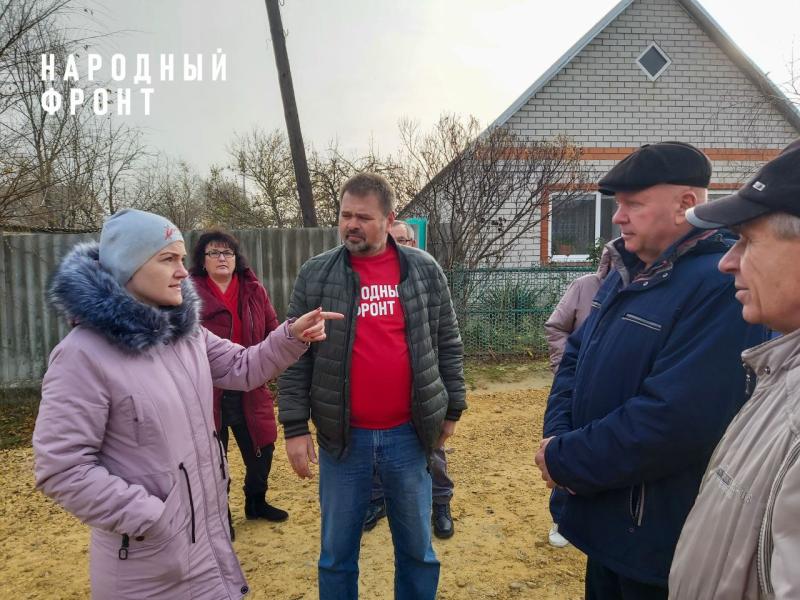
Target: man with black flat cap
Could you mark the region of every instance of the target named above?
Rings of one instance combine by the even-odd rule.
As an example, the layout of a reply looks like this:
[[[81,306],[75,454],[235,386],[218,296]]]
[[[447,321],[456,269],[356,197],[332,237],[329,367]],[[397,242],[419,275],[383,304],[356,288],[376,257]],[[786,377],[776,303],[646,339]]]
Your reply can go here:
[[[719,270],[733,276],[745,321],[764,324],[784,335],[741,354],[751,380],[757,377],[754,393],[728,427],[707,468],[698,497],[682,531],[670,574],[670,598],[732,600],[755,598],[795,599],[800,598],[800,361],[800,139],[763,167],[739,192],[687,213],[688,221],[701,228],[732,227],[741,237],[719,263]]]
[[[717,271],[716,263],[733,244],[732,236],[722,231],[697,229],[686,221],[686,211],[705,202],[712,168],[705,154],[687,143],[667,142],[643,146],[615,166],[599,183],[600,190],[616,197],[617,209],[613,219],[623,233],[609,248],[620,268],[607,277],[594,299],[592,311],[583,326],[570,337],[548,401],[542,442],[535,461],[549,487],[565,488],[567,500],[559,515],[559,532],[587,555],[586,599],[666,599],[669,568],[679,533],[696,495],[705,466],[727,424],[745,400],[745,375],[738,358],[740,351],[765,339],[763,328],[748,326],[740,316],[732,278]]]

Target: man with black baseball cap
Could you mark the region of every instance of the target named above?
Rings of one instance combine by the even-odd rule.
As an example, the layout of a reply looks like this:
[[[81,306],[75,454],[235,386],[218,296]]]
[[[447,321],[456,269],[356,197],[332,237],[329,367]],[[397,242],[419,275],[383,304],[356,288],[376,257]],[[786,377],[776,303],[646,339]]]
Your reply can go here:
[[[753,395],[731,422],[706,471],[698,497],[682,531],[670,573],[670,598],[688,599],[800,598],[800,517],[800,347],[800,139],[767,164],[737,193],[688,212],[687,219],[698,227],[731,226],[741,237],[718,264],[721,272],[733,275],[744,320],[765,325],[784,335],[742,353],[749,380],[758,377]]]
[[[617,209],[612,221],[620,227],[621,237],[610,244],[609,251],[620,268],[609,275],[594,298],[592,311],[581,329],[570,337],[552,388],[545,417],[544,438],[535,459],[548,486],[568,490],[566,503],[559,515],[559,532],[587,555],[586,599],[666,599],[670,562],[682,526],[692,504],[712,449],[732,417],[744,401],[745,375],[738,358],[740,351],[765,339],[763,328],[749,327],[740,316],[732,278],[717,271],[716,264],[734,242],[729,232],[699,230],[686,221],[686,212],[705,201],[712,168],[706,156],[694,146],[678,142],[664,142],[641,147],[610,170],[597,185],[602,192],[615,195]]]

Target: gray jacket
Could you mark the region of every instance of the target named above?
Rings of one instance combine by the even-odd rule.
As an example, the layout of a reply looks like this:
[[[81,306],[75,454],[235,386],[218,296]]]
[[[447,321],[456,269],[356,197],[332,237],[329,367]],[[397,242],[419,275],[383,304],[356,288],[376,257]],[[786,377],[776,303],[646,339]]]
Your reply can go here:
[[[309,259],[301,268],[291,297],[288,317],[295,317],[322,305],[325,310],[345,313],[345,320],[327,322],[327,340],[317,344],[279,378],[279,418],[287,438],[308,434],[309,417],[315,423],[319,445],[331,454],[342,455],[349,439],[350,415],[350,361],[355,335],[357,305],[360,287],[358,276],[351,267],[349,253],[344,245]],[[466,407],[463,371],[463,347],[446,279],[440,267],[432,257],[421,250],[399,246],[389,236],[389,243],[396,246],[400,262],[399,299],[403,308],[413,376],[411,414],[417,433],[429,454],[436,445],[444,419],[457,421]]]
[[[800,550],[800,392],[800,330],[752,348],[741,354],[745,363],[759,379],[754,393],[731,423],[711,459],[697,499],[682,531],[672,565],[669,580],[670,598],[730,600],[773,598],[800,599],[800,569],[797,564]]]

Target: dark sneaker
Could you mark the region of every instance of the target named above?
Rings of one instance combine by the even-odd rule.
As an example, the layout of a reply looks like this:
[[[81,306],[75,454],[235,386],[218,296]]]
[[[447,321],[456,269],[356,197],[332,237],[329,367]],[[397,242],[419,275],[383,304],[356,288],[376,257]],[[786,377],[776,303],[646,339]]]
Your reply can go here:
[[[279,522],[287,520],[289,515],[286,511],[273,506],[266,502],[264,496],[246,496],[245,501],[245,513],[247,519],[264,519],[273,522]]]
[[[454,527],[449,504],[441,504],[433,503],[432,518],[433,530],[435,537],[442,539],[447,539],[453,536],[454,532]]]
[[[382,500],[378,502],[373,501],[369,504],[363,524],[363,531],[369,531],[374,529],[380,519],[386,517],[386,509],[385,502]]]

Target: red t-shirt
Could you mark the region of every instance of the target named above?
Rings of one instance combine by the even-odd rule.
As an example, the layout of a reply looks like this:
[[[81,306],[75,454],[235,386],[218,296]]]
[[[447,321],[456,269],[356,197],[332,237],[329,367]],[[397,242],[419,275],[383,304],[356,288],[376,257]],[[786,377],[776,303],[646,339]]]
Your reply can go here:
[[[209,286],[212,291],[228,310],[232,316],[232,324],[231,341],[238,344],[242,344],[242,322],[238,312],[239,286],[239,279],[235,272],[227,288],[224,293],[217,283],[209,276],[210,286]]]
[[[398,426],[411,420],[412,373],[405,329],[405,320],[397,289],[400,279],[400,268],[397,250],[390,245],[385,251],[374,257],[356,257],[351,255],[351,263],[360,280],[360,287],[354,341],[350,369],[351,426],[369,429],[387,429]]]

